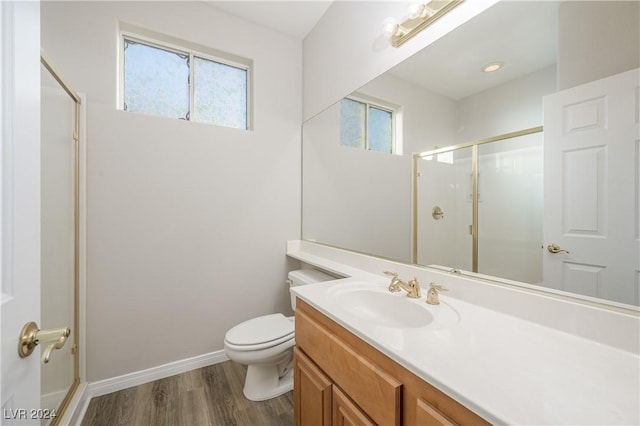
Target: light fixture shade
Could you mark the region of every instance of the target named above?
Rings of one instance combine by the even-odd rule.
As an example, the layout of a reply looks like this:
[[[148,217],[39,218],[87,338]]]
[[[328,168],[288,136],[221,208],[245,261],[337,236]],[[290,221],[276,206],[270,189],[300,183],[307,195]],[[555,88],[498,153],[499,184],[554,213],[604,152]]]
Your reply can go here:
[[[383,27],[383,34],[387,37],[391,37],[391,46],[398,47],[410,39],[422,30],[446,14],[465,0],[431,0],[426,3],[418,2],[412,2],[409,6],[408,11],[408,15],[399,23],[391,18],[385,19]]]
[[[387,17],[383,22],[382,32],[385,37],[390,38],[395,35],[396,35],[399,29],[399,25],[397,20],[396,19],[392,17]]]
[[[411,2],[408,7],[407,12],[408,16],[410,19],[414,19],[419,18],[424,8],[424,4],[416,2]]]

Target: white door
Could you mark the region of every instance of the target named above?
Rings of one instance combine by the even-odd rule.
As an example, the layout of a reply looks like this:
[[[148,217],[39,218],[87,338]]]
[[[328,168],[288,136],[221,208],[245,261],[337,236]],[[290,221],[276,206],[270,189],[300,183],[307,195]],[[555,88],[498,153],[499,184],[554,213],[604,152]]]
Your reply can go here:
[[[638,293],[640,263],[638,202],[640,185],[638,167],[640,161],[639,104],[640,70],[633,70],[556,93],[544,98],[544,285],[557,289],[629,304],[639,304]],[[561,251],[553,254],[547,247],[555,243]]]
[[[0,420],[1,424],[39,424],[42,413],[38,411],[40,407],[40,349],[27,358],[18,357],[18,337],[24,324],[31,321],[40,322],[40,81],[40,7],[38,2],[0,2],[0,40],[2,65],[0,73],[2,108],[0,131],[2,137],[1,194],[0,214],[2,219],[1,238],[1,255],[2,291],[0,303],[1,315],[1,387],[0,400],[1,406]]]

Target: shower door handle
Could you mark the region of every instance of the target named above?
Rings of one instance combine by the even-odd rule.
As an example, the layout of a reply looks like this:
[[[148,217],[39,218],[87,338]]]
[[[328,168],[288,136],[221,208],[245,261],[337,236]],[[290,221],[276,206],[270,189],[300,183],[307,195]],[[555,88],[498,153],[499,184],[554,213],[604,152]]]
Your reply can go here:
[[[38,344],[42,344],[51,343],[43,352],[42,357],[42,364],[48,363],[53,350],[62,348],[71,332],[69,327],[45,330],[40,330],[35,322],[30,322],[25,324],[21,332],[18,344],[18,352],[21,358],[29,356],[35,349]]]

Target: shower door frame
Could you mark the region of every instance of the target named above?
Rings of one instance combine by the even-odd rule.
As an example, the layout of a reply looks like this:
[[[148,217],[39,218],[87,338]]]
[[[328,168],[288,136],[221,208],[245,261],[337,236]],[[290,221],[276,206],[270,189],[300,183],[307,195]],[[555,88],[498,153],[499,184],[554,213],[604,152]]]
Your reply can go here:
[[[80,375],[80,283],[81,241],[80,237],[81,231],[81,205],[80,201],[81,191],[80,134],[80,127],[82,99],[63,78],[54,66],[43,50],[40,51],[40,62],[74,102],[74,112],[73,145],[74,159],[73,163],[74,173],[73,183],[74,237],[74,252],[73,291],[74,295],[73,308],[73,324],[72,333],[73,337],[71,353],[74,361],[74,378],[65,396],[57,409],[56,416],[51,423],[52,426],[58,425],[65,415],[72,399],[79,387],[81,381]]]

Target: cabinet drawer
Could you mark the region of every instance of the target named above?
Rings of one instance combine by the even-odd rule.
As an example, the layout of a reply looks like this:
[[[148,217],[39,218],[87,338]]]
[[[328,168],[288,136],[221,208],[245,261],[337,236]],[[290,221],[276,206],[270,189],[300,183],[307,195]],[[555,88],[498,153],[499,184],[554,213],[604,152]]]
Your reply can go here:
[[[374,422],[381,425],[400,425],[401,413],[401,383],[367,359],[367,354],[362,354],[335,336],[336,335],[313,319],[305,304],[301,304],[296,311],[295,332],[297,346],[304,351],[357,405],[361,407]]]
[[[333,387],[333,401],[332,405],[333,417],[333,426],[376,426],[353,402],[336,387]]]
[[[423,426],[455,426],[457,425],[441,412],[426,401],[422,399],[417,399],[416,410],[416,424]]]

